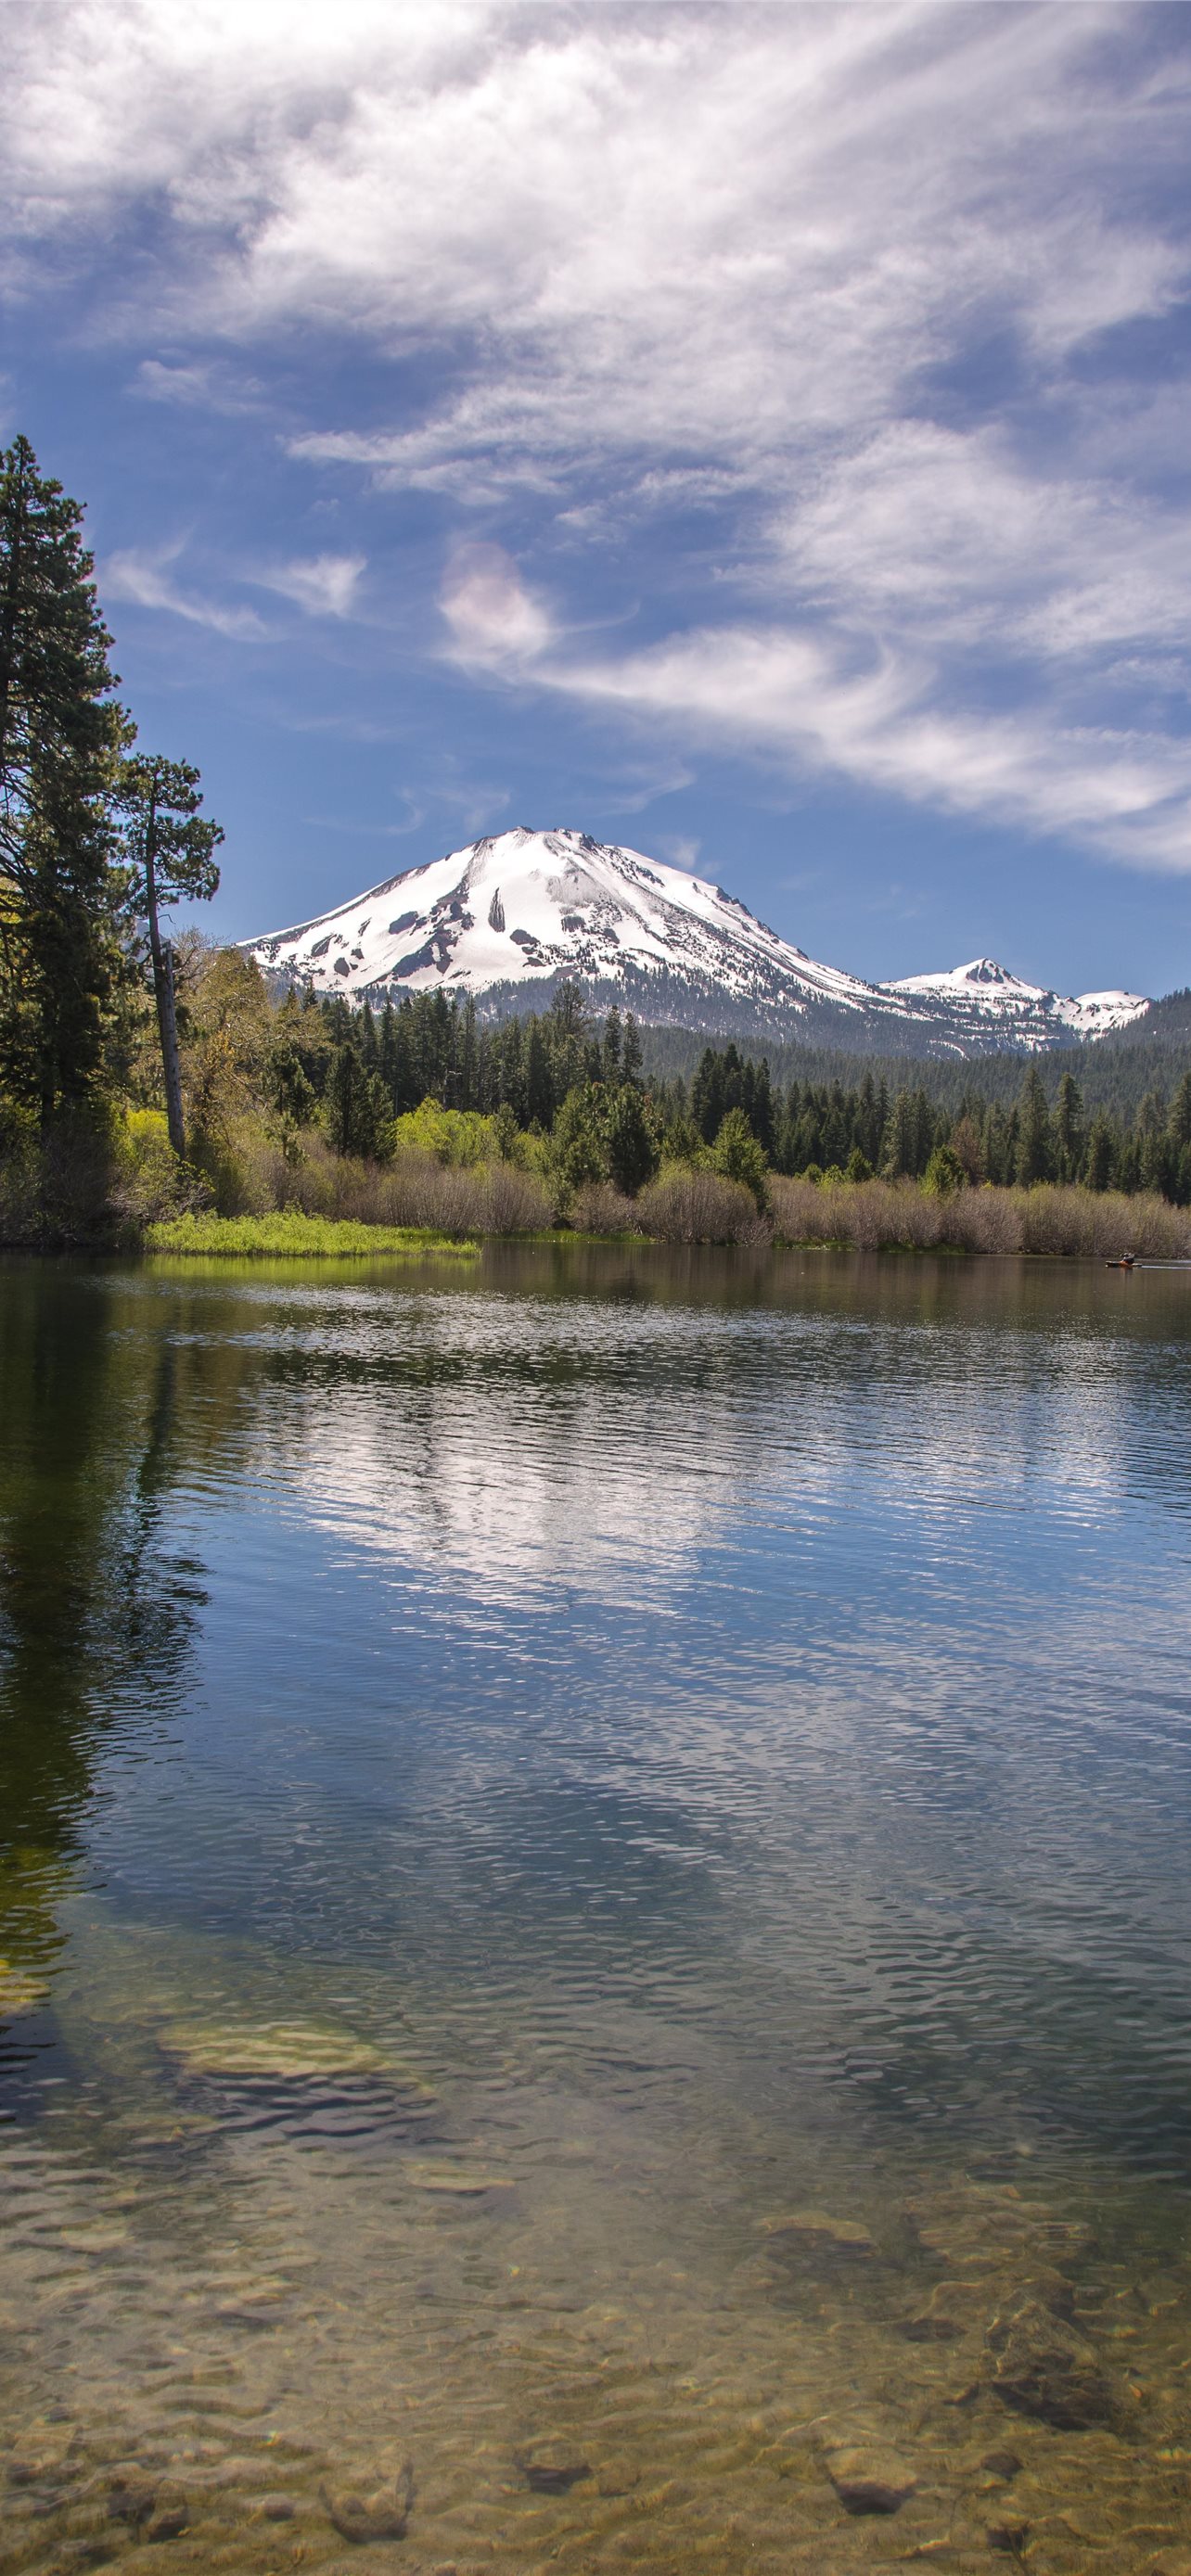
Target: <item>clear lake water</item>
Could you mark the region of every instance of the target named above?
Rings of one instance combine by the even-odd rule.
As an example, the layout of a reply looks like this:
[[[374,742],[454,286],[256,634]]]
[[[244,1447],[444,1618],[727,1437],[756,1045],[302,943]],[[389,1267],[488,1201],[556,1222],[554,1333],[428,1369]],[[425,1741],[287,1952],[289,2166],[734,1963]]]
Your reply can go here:
[[[1191,1275],[1056,1263],[541,1244],[437,1264],[8,1261],[0,1287],[0,2570],[50,2576],[91,2568],[550,2576],[837,2576],[912,2563],[1065,2576],[1191,2576]]]

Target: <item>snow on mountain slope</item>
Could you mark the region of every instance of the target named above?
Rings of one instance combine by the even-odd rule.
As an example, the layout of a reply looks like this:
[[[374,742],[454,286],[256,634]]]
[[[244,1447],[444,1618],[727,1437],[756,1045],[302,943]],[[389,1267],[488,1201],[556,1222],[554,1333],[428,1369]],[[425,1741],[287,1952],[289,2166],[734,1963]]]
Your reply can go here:
[[[367,894],[313,921],[247,944],[262,967],[356,999],[390,990],[505,991],[573,976],[598,989],[623,988],[643,1002],[675,983],[700,996],[778,1004],[800,1012],[819,1000],[859,1014],[880,1001],[877,989],[843,972],[817,965],[754,918],[742,903],[700,878],[569,829],[541,832],[519,827],[386,881]]]
[[[1016,978],[994,960],[979,958],[949,971],[901,979],[884,988],[914,1003],[946,1005],[959,1023],[978,1029],[994,1023],[1005,1033],[1004,1042],[1027,1047],[1055,1043],[1056,1034],[1064,1030],[1079,1038],[1101,1035],[1129,1024],[1149,1008],[1148,999],[1122,991],[1109,991],[1068,998]]]
[[[427,990],[474,995],[495,1010],[546,1002],[562,978],[577,978],[593,1002],[616,1000],[649,1021],[905,1052],[966,1054],[1001,1048],[1047,1047],[1124,1026],[1149,1006],[1136,995],[1109,993],[1067,1000],[1016,980],[991,960],[882,987],[815,962],[756,919],[742,903],[708,881],[566,827],[548,832],[518,827],[398,875],[321,917],[243,944],[275,982],[306,984],[356,1003]]]

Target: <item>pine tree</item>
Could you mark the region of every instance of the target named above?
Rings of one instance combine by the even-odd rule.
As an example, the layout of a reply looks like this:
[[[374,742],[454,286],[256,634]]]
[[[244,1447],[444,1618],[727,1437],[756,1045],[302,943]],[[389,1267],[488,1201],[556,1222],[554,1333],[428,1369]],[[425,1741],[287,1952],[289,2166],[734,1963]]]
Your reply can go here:
[[[122,819],[122,852],[129,875],[129,901],[135,917],[147,923],[162,1058],[169,1138],[176,1155],[184,1156],[185,1143],[172,944],[160,937],[159,912],[180,900],[201,901],[213,898],[221,878],[213,854],[224,838],[220,825],[199,815],[202,797],[198,771],[192,764],[139,754],[122,760],[116,796]]]
[[[717,1133],[725,1113],[724,1058],[709,1047],[705,1049],[694,1077],[691,1092],[691,1116],[705,1143],[710,1144]]]
[[[711,1166],[725,1177],[746,1187],[754,1197],[759,1210],[764,1211],[767,1201],[766,1178],[766,1157],[751,1128],[742,1107],[734,1107],[726,1113],[710,1153]]]
[[[1016,1159],[1016,1179],[1024,1186],[1032,1186],[1049,1178],[1052,1170],[1052,1143],[1051,1124],[1044,1088],[1036,1066],[1031,1066],[1023,1083],[1019,1106],[1019,1128]]]
[[[1053,1120],[1056,1176],[1060,1181],[1070,1183],[1077,1178],[1084,1150],[1083,1099],[1078,1084],[1069,1072],[1064,1072],[1059,1083]]]
[[[551,1073],[550,1059],[540,1023],[536,1017],[532,1020],[524,1061],[524,1086],[527,1118],[530,1124],[547,1127],[551,1124],[555,1108],[555,1096]]]
[[[117,927],[108,802],[122,729],[108,657],[110,641],[99,616],[91,575],[94,562],[81,543],[82,511],[56,481],[40,477],[29,441],[20,436],[0,457],[0,1072],[12,1098],[37,1111],[44,1133],[60,1109],[84,1105],[99,1083],[103,1014],[117,965]]]
[[[354,1044],[350,1040],[338,1049],[331,1063],[326,1092],[327,1135],[335,1153],[375,1160],[381,1150],[387,1118],[387,1099],[380,1076],[366,1070]]]
[[[604,1127],[607,1155],[612,1179],[626,1195],[634,1196],[655,1173],[658,1162],[658,1149],[646,1116],[642,1094],[635,1084],[622,1084],[608,1096]]]
[[[1106,1191],[1113,1185],[1116,1159],[1111,1128],[1105,1113],[1101,1110],[1094,1119],[1088,1139],[1084,1172],[1084,1183],[1089,1189],[1098,1193]]]
[[[1172,1099],[1168,1121],[1168,1133],[1172,1144],[1181,1152],[1183,1148],[1191,1144],[1191,1071],[1187,1071],[1182,1077]]]
[[[881,1170],[886,1177],[898,1179],[915,1171],[918,1140],[917,1129],[918,1123],[914,1103],[908,1091],[902,1087],[896,1094],[889,1110],[881,1151]]]

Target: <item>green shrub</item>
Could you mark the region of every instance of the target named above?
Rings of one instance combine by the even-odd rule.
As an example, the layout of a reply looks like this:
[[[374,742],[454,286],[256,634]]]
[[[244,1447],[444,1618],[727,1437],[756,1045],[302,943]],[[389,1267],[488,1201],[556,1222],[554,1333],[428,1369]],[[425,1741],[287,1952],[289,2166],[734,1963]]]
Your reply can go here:
[[[431,1096],[423,1099],[418,1108],[391,1122],[387,1142],[392,1154],[425,1153],[446,1168],[472,1169],[497,1159],[514,1159],[507,1150],[509,1127],[477,1112],[448,1109]],[[515,1121],[511,1122],[514,1139],[517,1133]]]

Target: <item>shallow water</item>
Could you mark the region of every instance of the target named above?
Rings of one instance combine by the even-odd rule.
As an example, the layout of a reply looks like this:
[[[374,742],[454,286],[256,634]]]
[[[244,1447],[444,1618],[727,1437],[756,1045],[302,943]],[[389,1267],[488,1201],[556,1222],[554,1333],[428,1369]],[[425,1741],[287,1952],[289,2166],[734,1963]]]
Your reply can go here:
[[[0,2568],[472,2569],[849,2571],[903,2563],[1191,2571],[1191,2041],[1189,2027],[1191,1279],[1058,1264],[541,1247],[491,1247],[476,1267],[12,1264],[0,1274],[0,1649]]]

